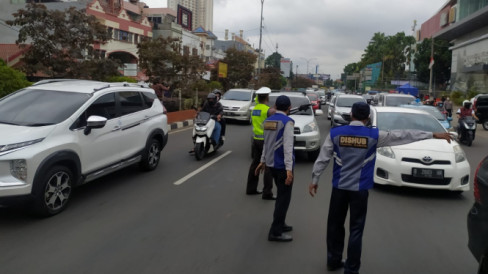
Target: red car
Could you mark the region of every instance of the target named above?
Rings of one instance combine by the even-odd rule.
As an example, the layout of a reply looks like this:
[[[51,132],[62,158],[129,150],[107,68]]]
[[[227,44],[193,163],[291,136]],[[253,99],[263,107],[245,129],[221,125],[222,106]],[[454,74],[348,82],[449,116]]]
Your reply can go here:
[[[309,99],[312,105],[313,110],[315,113],[315,110],[320,109],[320,100],[318,94],[314,93],[307,93],[306,95]]]

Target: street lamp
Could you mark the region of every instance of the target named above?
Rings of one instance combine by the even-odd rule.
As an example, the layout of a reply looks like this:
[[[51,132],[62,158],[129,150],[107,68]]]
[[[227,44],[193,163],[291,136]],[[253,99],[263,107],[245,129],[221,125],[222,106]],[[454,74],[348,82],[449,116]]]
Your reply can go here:
[[[308,76],[309,70],[309,65],[310,61],[318,59],[316,58],[312,58],[308,59],[301,57],[300,58],[306,61],[307,65],[307,69],[306,72]]]

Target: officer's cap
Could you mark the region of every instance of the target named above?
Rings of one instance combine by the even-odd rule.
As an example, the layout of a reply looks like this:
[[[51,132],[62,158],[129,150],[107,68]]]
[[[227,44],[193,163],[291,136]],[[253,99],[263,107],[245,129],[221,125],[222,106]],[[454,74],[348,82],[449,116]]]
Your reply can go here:
[[[291,102],[289,98],[285,95],[280,95],[276,100],[276,104],[275,102],[276,108],[277,110],[284,111],[289,110],[287,109],[291,106]]]
[[[363,102],[357,102],[353,104],[351,112],[353,117],[358,120],[364,120],[368,118],[370,114],[370,107],[367,103]]]
[[[256,91],[256,94],[269,94],[271,93],[271,89],[267,87],[262,87]]]

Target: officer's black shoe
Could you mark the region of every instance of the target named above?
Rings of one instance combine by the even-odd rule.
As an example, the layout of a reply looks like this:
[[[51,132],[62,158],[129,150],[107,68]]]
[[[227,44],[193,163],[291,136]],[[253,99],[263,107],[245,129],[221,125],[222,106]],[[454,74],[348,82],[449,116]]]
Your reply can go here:
[[[262,198],[264,200],[276,200],[276,196],[275,196],[271,194],[272,195],[263,195]]]
[[[330,271],[334,271],[344,267],[344,261],[340,261],[342,262],[331,264],[327,263],[327,270]]]
[[[269,234],[268,239],[270,241],[285,242],[289,242],[293,240],[292,236],[291,236],[287,234],[282,234],[277,236],[275,235]]]
[[[289,232],[293,230],[293,227],[288,225],[284,225],[282,230],[284,231],[282,232]]]

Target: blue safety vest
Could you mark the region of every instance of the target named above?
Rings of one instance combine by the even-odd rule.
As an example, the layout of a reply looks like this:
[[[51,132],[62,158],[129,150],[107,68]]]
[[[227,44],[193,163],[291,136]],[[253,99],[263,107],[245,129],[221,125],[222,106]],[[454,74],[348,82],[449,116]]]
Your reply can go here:
[[[379,132],[378,128],[372,128],[361,126],[352,126],[348,125],[333,128],[330,132],[330,136],[334,146],[333,147],[334,166],[333,171],[333,186],[336,188],[355,191],[369,189],[373,187],[374,183],[373,179],[374,175],[374,170]]]
[[[283,139],[284,129],[286,124],[290,121],[294,122],[295,121],[286,115],[280,113],[276,113],[265,120],[264,125],[264,143],[266,154],[265,156],[266,160],[266,165],[278,169],[286,169],[284,154]],[[293,151],[293,166],[295,157]]]

